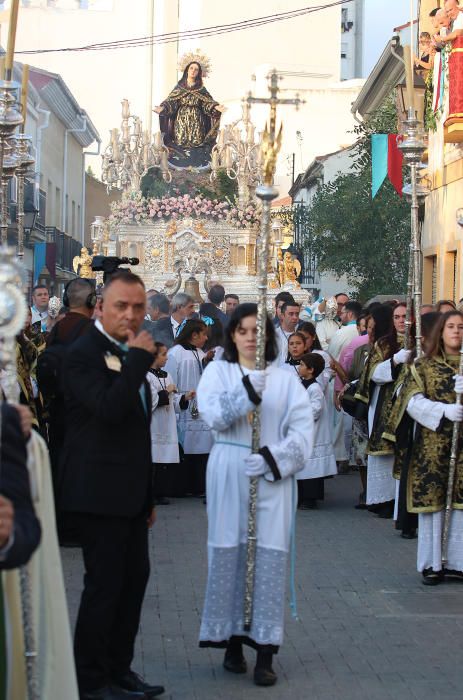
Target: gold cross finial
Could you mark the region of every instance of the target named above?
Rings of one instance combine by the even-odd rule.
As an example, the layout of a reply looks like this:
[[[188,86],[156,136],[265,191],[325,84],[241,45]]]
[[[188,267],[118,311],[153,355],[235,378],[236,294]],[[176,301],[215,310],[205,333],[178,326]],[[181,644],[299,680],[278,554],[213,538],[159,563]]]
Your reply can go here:
[[[246,101],[249,106],[252,104],[270,104],[270,115],[268,125],[266,124],[262,139],[262,151],[264,182],[267,185],[272,185],[276,167],[276,161],[278,153],[281,147],[282,137],[282,124],[276,136],[276,113],[278,105],[293,105],[298,109],[300,105],[304,104],[297,94],[294,99],[282,99],[278,98],[279,89],[278,85],[279,77],[275,68],[268,76],[270,97],[266,98],[253,97],[251,91],[247,96]]]

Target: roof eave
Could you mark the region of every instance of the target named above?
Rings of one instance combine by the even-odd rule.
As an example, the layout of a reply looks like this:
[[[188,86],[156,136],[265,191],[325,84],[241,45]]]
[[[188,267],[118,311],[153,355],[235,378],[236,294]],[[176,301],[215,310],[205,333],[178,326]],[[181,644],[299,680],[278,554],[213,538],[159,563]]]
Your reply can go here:
[[[359,114],[363,117],[368,116],[378,109],[384,100],[390,93],[392,89],[404,79],[405,73],[403,58],[403,48],[400,44],[400,37],[394,36],[387,44],[381,56],[371,72],[357,98],[352,104],[351,111],[354,116]]]

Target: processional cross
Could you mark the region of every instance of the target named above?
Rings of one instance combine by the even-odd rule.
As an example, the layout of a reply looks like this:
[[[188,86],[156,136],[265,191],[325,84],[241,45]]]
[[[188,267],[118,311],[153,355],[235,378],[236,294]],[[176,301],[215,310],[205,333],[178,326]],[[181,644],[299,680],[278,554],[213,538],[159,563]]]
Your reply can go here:
[[[269,76],[269,84],[270,98],[253,97],[250,92],[246,98],[247,104],[270,104],[270,117],[262,136],[261,151],[263,178],[264,184],[256,187],[256,195],[262,202],[262,211],[258,252],[257,287],[258,292],[257,307],[256,370],[264,370],[266,365],[265,355],[267,310],[266,299],[269,250],[271,202],[277,197],[278,191],[273,185],[277,157],[282,141],[282,124],[276,136],[276,114],[278,105],[294,105],[297,110],[304,101],[297,96],[292,99],[278,99],[278,74],[274,68]],[[257,542],[256,522],[258,477],[250,477],[249,500],[244,611],[244,630],[250,632],[252,621]],[[261,423],[260,418],[260,406],[256,406],[252,416],[252,453],[258,453],[260,448]]]

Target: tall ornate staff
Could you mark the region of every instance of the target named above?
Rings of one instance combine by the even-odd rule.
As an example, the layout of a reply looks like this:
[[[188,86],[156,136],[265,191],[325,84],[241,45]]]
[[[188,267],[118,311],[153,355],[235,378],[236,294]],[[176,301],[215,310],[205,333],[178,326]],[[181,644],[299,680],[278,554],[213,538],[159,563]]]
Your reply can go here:
[[[460,434],[460,429],[461,423],[457,420],[453,425],[450,460],[446,497],[446,503],[444,515],[444,521],[442,533],[441,557],[443,569],[448,562],[448,545],[451,515],[453,508],[454,488],[456,472],[456,467],[458,455],[458,446]],[[463,341],[460,350],[460,356],[459,375],[463,374]],[[462,403],[462,394],[457,392],[456,397],[457,403]]]
[[[258,243],[257,300],[257,308],[256,369],[261,370],[265,369],[265,356],[267,309],[266,300],[269,251],[271,202],[277,197],[278,191],[273,185],[277,156],[281,146],[282,134],[282,125],[276,136],[276,113],[277,105],[290,104],[298,107],[304,102],[297,97],[293,99],[278,99],[278,76],[275,68],[270,75],[270,98],[254,98],[250,93],[246,98],[248,105],[257,103],[270,105],[270,116],[262,137],[261,153],[264,184],[256,187],[256,195],[262,202],[261,230]],[[246,567],[244,608],[244,630],[250,632],[252,621],[257,542],[257,499],[258,477],[251,477],[249,491],[248,531],[247,538]],[[260,419],[260,408],[258,405],[253,413],[252,424],[252,453],[259,453],[261,426]]]

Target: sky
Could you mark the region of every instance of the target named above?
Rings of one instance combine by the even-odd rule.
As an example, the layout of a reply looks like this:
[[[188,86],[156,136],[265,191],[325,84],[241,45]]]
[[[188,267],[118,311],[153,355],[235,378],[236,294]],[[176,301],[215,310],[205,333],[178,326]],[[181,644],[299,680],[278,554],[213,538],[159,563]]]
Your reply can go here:
[[[384,49],[387,42],[392,36],[394,27],[402,25],[410,21],[410,0],[365,0],[365,15],[364,72],[363,70],[364,78],[368,76]],[[417,0],[414,0],[414,18],[416,18],[416,8]]]

